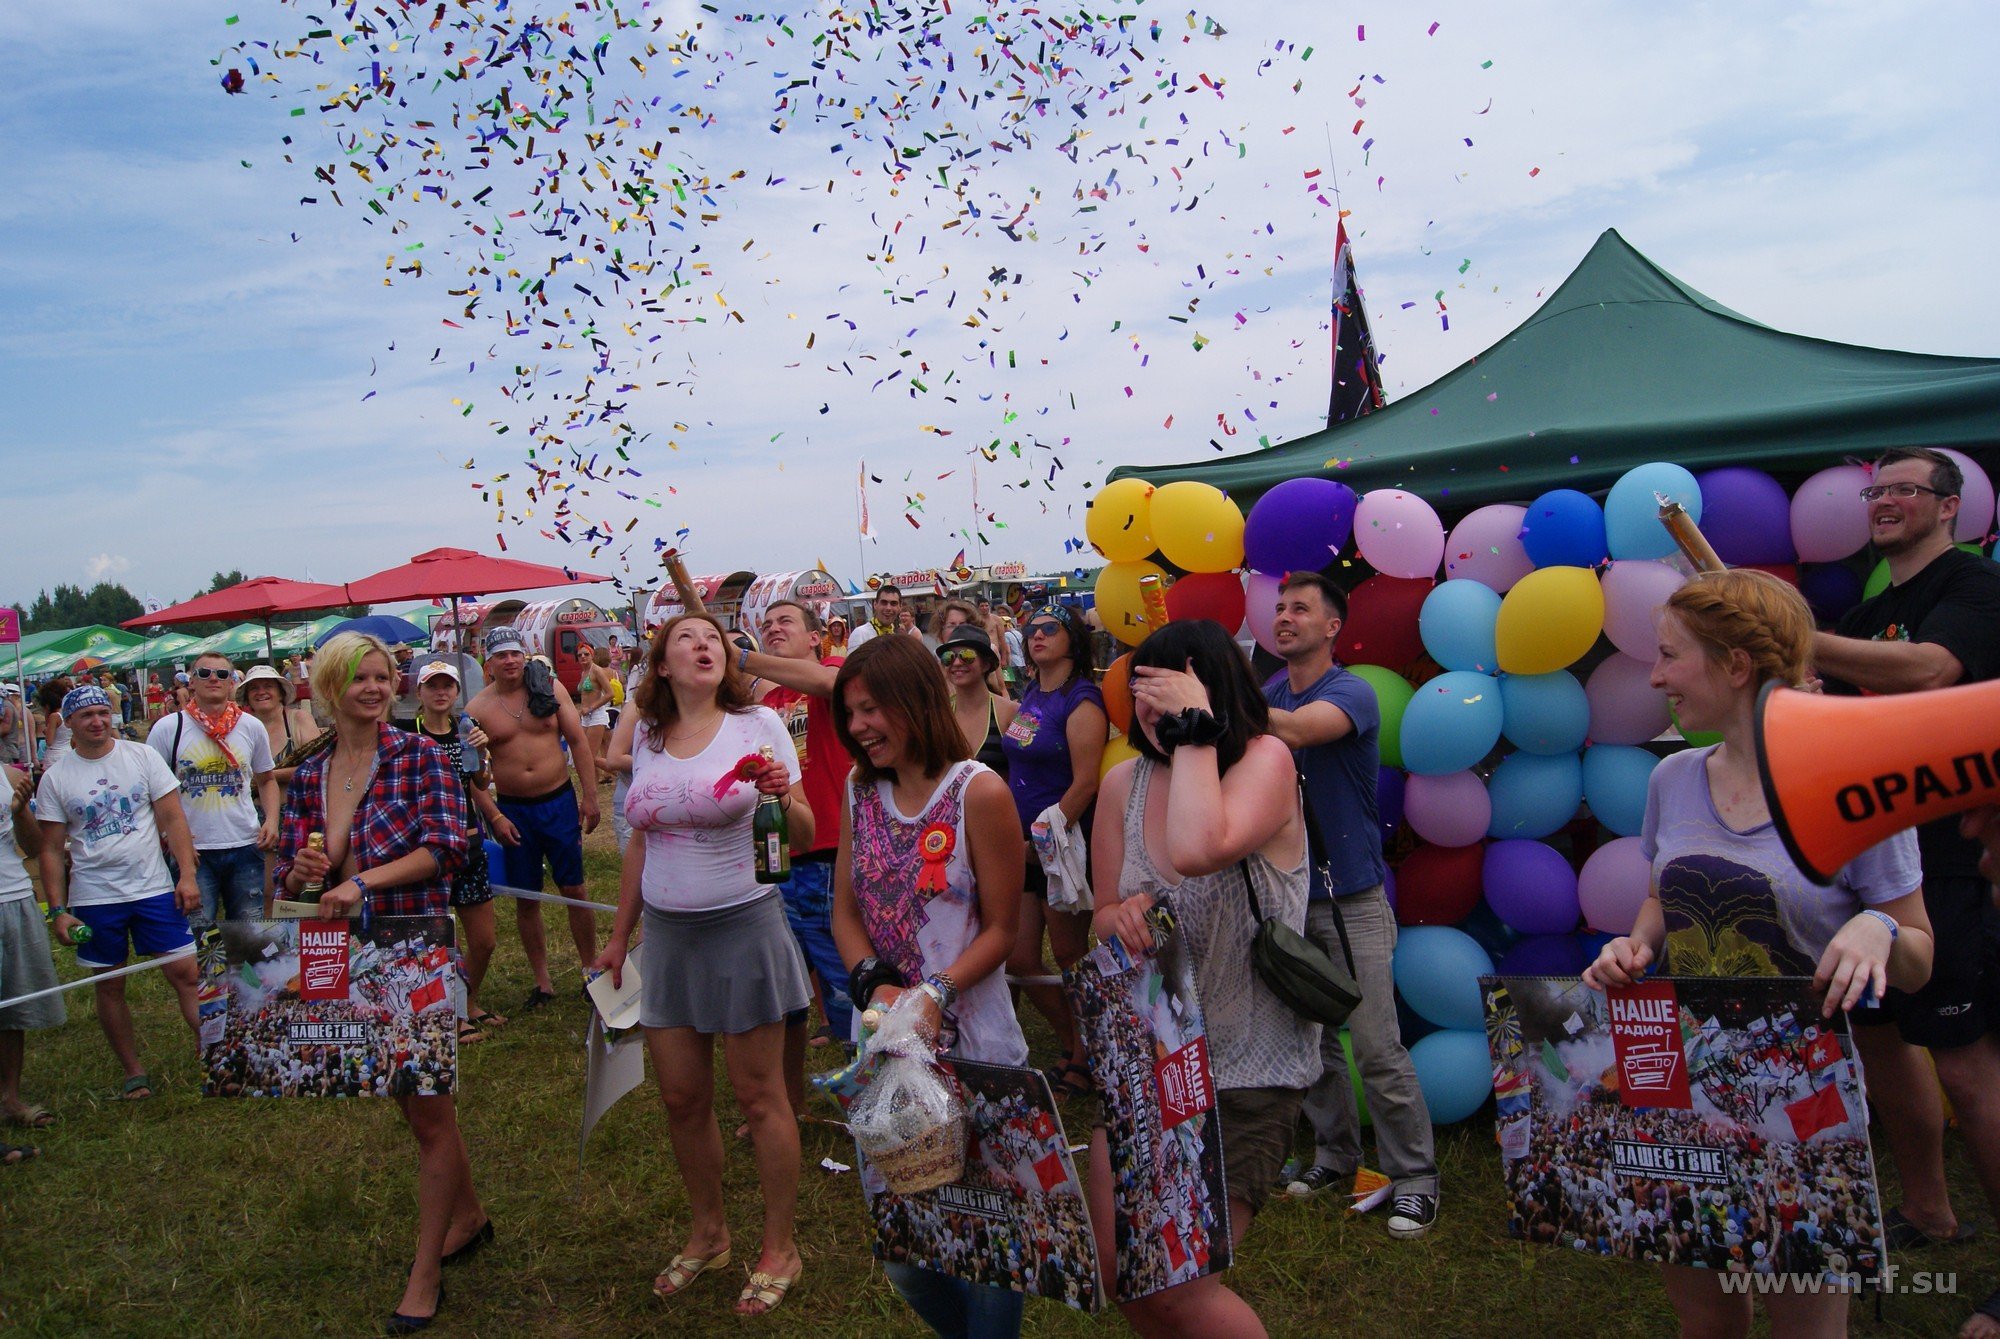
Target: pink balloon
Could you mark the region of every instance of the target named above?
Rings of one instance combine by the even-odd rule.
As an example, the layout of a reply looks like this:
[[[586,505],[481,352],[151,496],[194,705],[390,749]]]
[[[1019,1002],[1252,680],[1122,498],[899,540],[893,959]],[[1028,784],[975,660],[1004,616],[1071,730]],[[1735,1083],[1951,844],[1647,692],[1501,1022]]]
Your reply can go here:
[[[1271,655],[1279,655],[1273,639],[1273,625],[1281,577],[1252,571],[1247,578],[1245,592],[1245,621],[1256,643]]]
[[[1859,498],[1859,490],[1871,481],[1871,471],[1860,465],[1839,465],[1822,470],[1809,477],[1796,491],[1791,501],[1791,529],[1794,544],[1801,562],[1836,562],[1855,554],[1868,542],[1869,532],[1866,504]]]
[[[1686,579],[1678,570],[1654,560],[1617,560],[1610,563],[1601,577],[1605,603],[1604,634],[1625,655],[1651,663],[1657,652],[1655,612]]]
[[[1620,653],[1609,656],[1592,671],[1584,688],[1590,707],[1590,738],[1593,743],[1635,745],[1652,740],[1668,728],[1671,718],[1666,696],[1650,686],[1651,664]]]
[[[1443,558],[1445,544],[1442,524],[1432,506],[1416,495],[1396,489],[1377,489],[1361,497],[1354,518],[1354,531],[1360,553],[1380,574],[1407,579],[1428,578],[1435,574]]]
[[[1954,541],[1962,543],[1982,542],[1989,532],[1995,509],[1995,488],[1984,470],[1963,453],[1945,447],[1942,452],[1957,464],[1964,475],[1959,512],[1954,527]]]
[[[1487,791],[1477,774],[1469,770],[1441,775],[1411,774],[1405,784],[1404,818],[1419,836],[1439,847],[1460,847],[1470,845],[1485,836],[1491,820],[1491,802]]]
[[[1651,891],[1651,867],[1641,852],[1639,837],[1619,837],[1600,846],[1586,861],[1578,878],[1578,895],[1583,916],[1592,930],[1616,936],[1629,934],[1641,906]]]
[[[1527,509],[1513,504],[1491,504],[1469,513],[1452,530],[1446,544],[1444,560],[1446,578],[1470,578],[1502,594],[1535,568],[1519,537]]]

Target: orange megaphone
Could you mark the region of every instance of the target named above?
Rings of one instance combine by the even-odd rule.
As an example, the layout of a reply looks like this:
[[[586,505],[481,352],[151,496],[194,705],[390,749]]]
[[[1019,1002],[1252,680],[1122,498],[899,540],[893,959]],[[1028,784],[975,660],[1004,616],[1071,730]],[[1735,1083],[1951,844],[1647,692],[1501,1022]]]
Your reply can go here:
[[[1815,881],[1828,884],[1843,863],[1902,829],[2000,801],[2000,680],[1973,685],[1891,696],[1829,697],[1766,685],[1756,703],[1754,738],[1762,789],[1780,837],[1795,863]]]

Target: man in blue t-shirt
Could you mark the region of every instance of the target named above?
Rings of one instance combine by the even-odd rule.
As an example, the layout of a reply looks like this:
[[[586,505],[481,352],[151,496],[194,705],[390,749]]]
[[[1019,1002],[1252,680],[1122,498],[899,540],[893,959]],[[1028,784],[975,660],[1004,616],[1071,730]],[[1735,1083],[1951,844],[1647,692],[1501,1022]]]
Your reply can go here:
[[[1362,998],[1347,1024],[1374,1128],[1380,1169],[1392,1182],[1389,1231],[1396,1238],[1421,1237],[1436,1220],[1438,1189],[1430,1116],[1398,1027],[1391,967],[1397,923],[1387,901],[1377,800],[1380,712],[1372,686],[1333,662],[1333,647],[1346,612],[1345,597],[1331,581],[1318,573],[1294,572],[1281,583],[1272,640],[1288,668],[1263,685],[1271,710],[1270,729],[1293,749],[1323,848],[1315,843],[1306,935],[1338,961],[1344,960],[1335,917],[1344,925]],[[1337,1029],[1323,1030],[1321,1076],[1308,1091],[1303,1109],[1316,1134],[1314,1164],[1287,1188],[1301,1197],[1354,1182],[1362,1160],[1358,1116]]]

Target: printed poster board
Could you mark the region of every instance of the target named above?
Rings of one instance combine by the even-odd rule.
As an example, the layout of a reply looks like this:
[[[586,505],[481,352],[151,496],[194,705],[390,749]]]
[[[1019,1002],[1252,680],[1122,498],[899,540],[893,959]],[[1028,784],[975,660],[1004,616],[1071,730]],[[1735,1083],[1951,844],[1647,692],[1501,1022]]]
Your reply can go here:
[[[1878,1277],[1885,1255],[1879,1197],[1868,1138],[1864,1081],[1843,1014],[1824,1020],[1809,981],[1802,978],[1654,978],[1633,987],[1598,993],[1573,977],[1481,977],[1512,1234],[1530,1241],[1610,1257],[1740,1272],[1808,1275],[1857,1283]]]
[[[1228,1267],[1232,1252],[1216,1094],[1208,1058],[1203,1017],[1185,952],[1175,944],[1135,959],[1115,938],[1093,950],[1067,975],[1066,988],[1077,1023],[1085,1035],[1091,1072],[1100,1092],[1110,1151],[1117,1250],[1114,1293],[1119,1302],[1134,1300]]]
[[[365,934],[354,920],[224,921],[203,941],[199,998],[206,1095],[221,1097],[353,1097],[445,1094],[456,1088],[457,1023],[462,1010],[461,984],[455,968],[453,920],[448,916],[374,919]]]

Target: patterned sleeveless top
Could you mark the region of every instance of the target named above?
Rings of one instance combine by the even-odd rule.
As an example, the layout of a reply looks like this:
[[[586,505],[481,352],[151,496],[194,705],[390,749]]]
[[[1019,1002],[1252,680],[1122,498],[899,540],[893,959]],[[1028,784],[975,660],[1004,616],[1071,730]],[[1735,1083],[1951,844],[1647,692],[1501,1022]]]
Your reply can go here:
[[[973,777],[989,769],[967,760],[950,767],[921,813],[907,818],[895,808],[889,780],[864,785],[851,776],[846,783],[852,831],[853,891],[875,953],[913,984],[950,966],[980,931],[979,907],[965,828],[964,795]],[[962,992],[955,1006],[959,1036],[951,1054],[967,1059],[1016,1066],[1026,1064],[1028,1049],[1013,1010],[1003,971],[996,971]],[[918,888],[925,864],[919,841],[925,832],[941,825],[953,835],[949,855],[943,860],[944,892],[927,893]]]
[[[1121,898],[1144,892],[1169,901],[1190,953],[1218,1089],[1266,1087],[1306,1088],[1320,1075],[1319,1025],[1300,1018],[1258,979],[1251,965],[1251,945],[1257,928],[1244,887],[1241,864],[1169,885],[1149,859],[1144,834],[1144,818],[1151,779],[1160,765],[1142,756],[1136,763],[1124,819],[1124,860],[1119,889]],[[1259,852],[1246,858],[1263,914],[1303,933],[1307,907],[1308,859],[1303,853],[1295,869],[1281,870]]]

